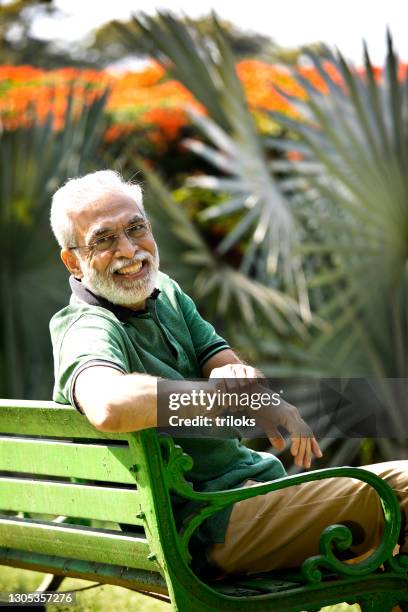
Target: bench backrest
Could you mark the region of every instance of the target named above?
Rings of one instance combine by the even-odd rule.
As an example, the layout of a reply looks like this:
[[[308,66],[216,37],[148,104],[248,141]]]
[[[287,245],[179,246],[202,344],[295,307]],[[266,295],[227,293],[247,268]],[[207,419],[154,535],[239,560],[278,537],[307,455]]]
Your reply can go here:
[[[329,547],[338,527],[330,528],[323,534],[326,553],[320,562],[336,569],[342,574],[363,578],[386,560],[396,575],[391,576],[393,583],[383,588],[384,596],[395,598],[406,591],[406,563],[392,560],[391,553],[397,540],[401,521],[397,500],[388,485],[368,471],[354,468],[334,468],[285,478],[258,486],[259,492],[247,489],[210,493],[197,493],[185,482],[184,473],[192,467],[192,460],[167,437],[160,437],[153,429],[129,434],[107,434],[97,431],[74,408],[47,402],[0,400],[0,563],[66,575],[78,575],[138,588],[170,594],[174,609],[192,612],[219,610],[261,611],[272,608],[281,596],[279,592],[249,598],[219,592],[200,581],[188,567],[188,541],[195,528],[215,511],[248,496],[317,479],[339,476],[356,477],[374,487],[381,496],[385,517],[383,541],[370,558],[352,567],[335,560]],[[170,491],[200,503],[201,509],[177,531],[170,501]],[[129,524],[141,530],[139,534],[104,528],[104,521]],[[313,583],[316,579],[314,564],[318,556],[306,561],[303,568]],[[290,595],[293,609],[297,609],[298,596],[296,587]],[[360,593],[371,593],[371,581]],[[282,595],[285,609],[289,609],[287,596]],[[103,523],[89,526],[89,519]],[[400,575],[401,586],[393,584]],[[337,593],[329,602],[339,601]],[[30,515],[9,516],[17,512]]]
[[[156,591],[161,593],[166,585],[175,608],[209,610],[219,605],[221,595],[217,595],[196,577],[188,566],[188,537],[177,532],[170,500],[171,484],[176,482],[188,492],[192,490],[184,481],[183,472],[191,466],[191,460],[168,439],[160,439],[153,429],[130,434],[111,434],[98,431],[72,407],[48,402],[13,400],[0,400],[0,563],[18,564],[42,571],[52,571],[52,567],[76,567],[72,560],[101,568],[116,577],[135,569],[132,575],[139,587],[154,585]],[[90,519],[140,526],[140,535],[88,525]],[[192,593],[199,594],[199,608],[192,607]],[[29,516],[8,516],[10,512],[28,513]],[[204,592],[208,600],[209,609],[202,599]]]
[[[108,434],[97,431],[75,409],[47,402],[2,401],[0,408],[0,507],[3,511],[29,513],[32,519],[37,515],[51,515],[40,520],[18,520],[18,516],[0,519],[0,541],[2,546],[19,547],[28,551],[81,559],[92,562],[102,562],[149,570],[159,570],[158,564],[148,559],[150,548],[142,529],[140,538],[102,529],[89,529],[89,525],[70,527],[68,523],[55,522],[55,516],[73,517],[87,524],[90,520],[144,526],[140,515],[142,504],[135,472],[136,457],[128,442],[128,435]]]

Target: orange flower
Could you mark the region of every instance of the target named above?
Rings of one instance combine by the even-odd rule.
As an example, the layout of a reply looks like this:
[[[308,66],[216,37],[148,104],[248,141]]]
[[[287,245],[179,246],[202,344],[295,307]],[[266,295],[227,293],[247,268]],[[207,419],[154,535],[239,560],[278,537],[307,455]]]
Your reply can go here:
[[[300,161],[303,159],[303,155],[298,151],[293,150],[287,152],[287,158],[291,161],[295,162]]]
[[[106,133],[105,140],[110,142],[133,131],[147,132],[151,142],[161,148],[167,142],[178,138],[183,127],[188,124],[189,118],[185,111],[187,105],[193,106],[200,114],[206,111],[182,84],[168,77],[163,67],[153,60],[142,71],[113,75],[107,71],[85,70],[69,67],[53,70],[44,70],[28,66],[0,66],[0,119],[4,128],[12,130],[29,125],[35,120],[43,122],[51,112],[54,117],[54,129],[63,129],[68,98],[71,94],[73,98],[72,109],[75,117],[79,114],[84,105],[92,104],[109,86],[110,94],[106,108],[111,124]],[[279,111],[295,117],[297,112],[281,92],[305,99],[307,94],[290,71],[281,66],[273,65],[258,60],[248,59],[237,63],[237,72],[243,86],[249,107],[253,113],[259,129],[264,132],[270,132],[277,129],[277,125],[264,111]],[[327,85],[313,67],[299,68],[299,73],[324,95],[327,91]],[[335,82],[344,87],[342,79],[333,66],[327,63],[324,67]],[[399,78],[407,78],[407,65],[402,63],[399,67]],[[382,70],[374,67],[375,79],[381,80]]]
[[[166,138],[171,140],[177,138],[182,128],[186,125],[187,121],[186,113],[182,109],[160,108],[152,109],[143,114],[141,118],[143,122],[153,125],[158,127]]]

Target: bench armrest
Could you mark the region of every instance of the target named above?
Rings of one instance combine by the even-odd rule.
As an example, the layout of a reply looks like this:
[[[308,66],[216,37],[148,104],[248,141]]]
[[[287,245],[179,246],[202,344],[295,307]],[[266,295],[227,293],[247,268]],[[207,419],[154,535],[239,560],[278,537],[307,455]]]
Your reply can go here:
[[[203,521],[222,509],[240,501],[307,482],[336,477],[349,477],[365,482],[375,489],[380,498],[384,514],[384,529],[382,539],[376,550],[361,562],[351,565],[343,562],[336,558],[333,551],[334,544],[338,550],[346,550],[352,543],[352,534],[345,525],[334,525],[325,529],[320,538],[320,548],[321,554],[306,560],[301,568],[304,576],[308,582],[318,582],[323,577],[318,567],[324,567],[342,575],[351,576],[363,576],[371,573],[387,562],[392,565],[395,571],[406,572],[408,556],[400,555],[400,561],[392,557],[392,553],[397,543],[401,525],[401,516],[398,501],[391,487],[378,476],[362,468],[348,467],[327,468],[280,478],[275,480],[247,487],[213,492],[198,492],[193,490],[184,477],[184,473],[193,467],[191,458],[166,437],[161,439],[161,443],[167,447],[168,456],[167,473],[169,487],[182,498],[204,504],[185,525],[181,535],[183,548],[188,556],[188,543],[193,533]]]

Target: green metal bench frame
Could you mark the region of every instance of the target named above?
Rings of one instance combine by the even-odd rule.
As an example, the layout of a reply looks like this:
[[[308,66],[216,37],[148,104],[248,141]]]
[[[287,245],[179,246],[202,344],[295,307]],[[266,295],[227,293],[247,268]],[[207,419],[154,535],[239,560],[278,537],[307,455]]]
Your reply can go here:
[[[130,434],[107,434],[96,430],[74,408],[47,402],[0,400],[0,517],[0,564],[45,572],[54,576],[47,584],[53,588],[66,576],[118,585],[148,593],[169,596],[174,610],[193,612],[221,610],[280,611],[318,610],[323,606],[340,602],[359,603],[364,610],[383,612],[408,599],[408,555],[392,555],[399,536],[401,517],[397,499],[389,486],[374,474],[359,468],[330,468],[288,477],[251,487],[213,493],[196,493],[184,479],[184,474],[192,465],[191,459],[168,437],[159,436],[152,429]],[[235,502],[305,482],[340,476],[352,477],[368,483],[380,496],[385,518],[383,538],[378,548],[367,559],[348,565],[337,558],[335,552],[349,548],[353,536],[344,525],[329,526],[320,538],[320,554],[306,560],[297,572],[263,574],[257,577],[232,577],[227,580],[205,584],[190,570],[188,544],[193,531],[211,514]],[[177,532],[170,501],[171,491],[191,500],[203,502],[203,506],[181,531]],[[144,528],[140,535],[89,526],[89,519],[138,525]],[[58,520],[40,520],[26,515],[33,513],[58,516]],[[127,441],[128,445],[117,445],[118,440]],[[21,513],[10,517],[9,512]]]

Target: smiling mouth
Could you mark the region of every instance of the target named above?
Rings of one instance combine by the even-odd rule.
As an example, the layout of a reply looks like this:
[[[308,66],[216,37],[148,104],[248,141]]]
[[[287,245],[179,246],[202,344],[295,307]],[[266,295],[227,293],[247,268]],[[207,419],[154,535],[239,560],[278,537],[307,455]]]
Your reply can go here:
[[[144,261],[138,261],[128,266],[125,266],[114,272],[118,275],[128,276],[138,274],[142,269],[145,266],[146,260],[142,260]]]

